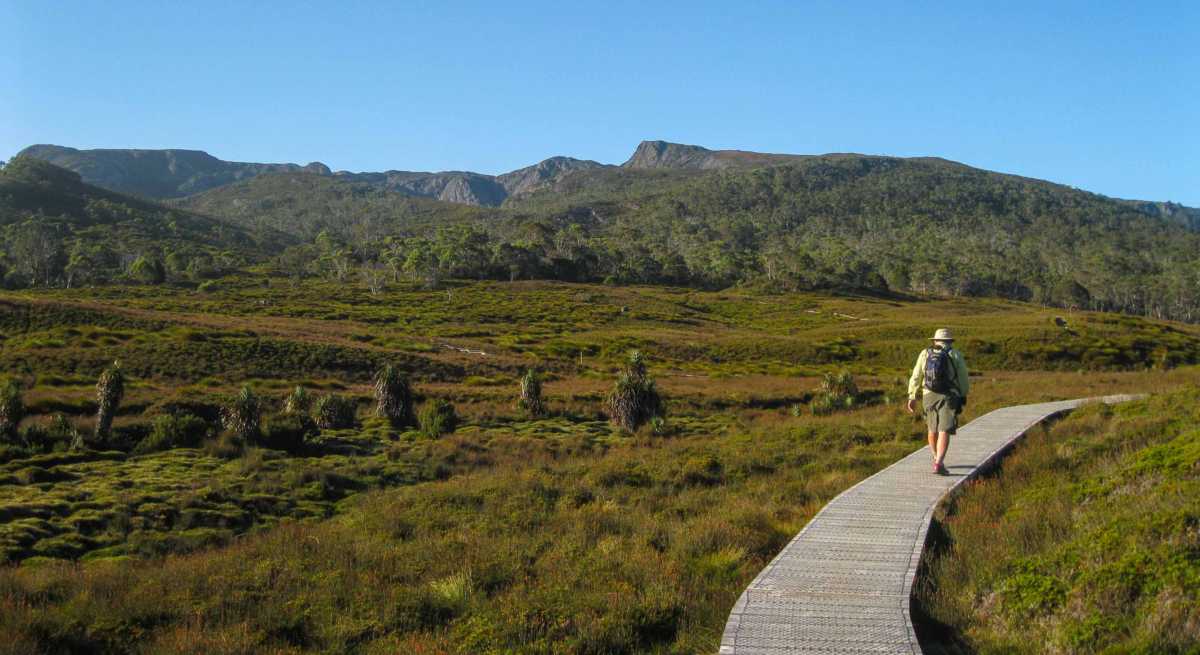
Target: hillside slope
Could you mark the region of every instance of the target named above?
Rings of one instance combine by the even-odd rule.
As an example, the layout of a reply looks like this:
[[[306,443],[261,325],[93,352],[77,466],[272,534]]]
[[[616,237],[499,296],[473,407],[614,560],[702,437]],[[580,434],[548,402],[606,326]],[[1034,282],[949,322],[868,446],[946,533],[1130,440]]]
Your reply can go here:
[[[806,158],[766,168],[602,170],[579,173],[508,207],[516,214],[549,219],[559,233],[580,231],[601,263],[592,274],[633,281],[677,280],[714,286],[761,280],[789,288],[839,287],[959,295],[993,295],[1070,306],[1112,309],[1192,320],[1200,317],[1200,237],[1179,215],[1165,215],[1157,205],[1118,200],[1043,181],[986,171],[943,160],[834,155]]]
[[[934,527],[936,549],[926,553],[925,569],[916,596],[926,620],[918,629],[925,652],[934,655],[966,653],[1193,653],[1200,650],[1200,460],[1200,397],[1194,388],[1147,399],[1124,407],[1086,407],[1047,431],[1035,431],[1004,462],[1000,474],[971,485]]]
[[[429,230],[437,226],[485,217],[493,210],[460,203],[449,203],[384,188],[385,184],[357,181],[341,176],[325,176],[301,172],[264,175],[174,201],[173,205],[191,211],[220,218],[253,230],[278,230],[310,241],[323,231],[351,240],[357,230],[367,230],[361,237],[373,240],[389,235]]]
[[[287,236],[273,231],[250,232],[227,222],[119,194],[83,183],[78,174],[30,157],[16,157],[0,171],[0,274],[6,286],[66,286],[107,281],[138,270],[145,280],[161,279],[166,272],[163,267],[175,266],[181,273],[190,267],[197,275],[260,259],[295,242]]]

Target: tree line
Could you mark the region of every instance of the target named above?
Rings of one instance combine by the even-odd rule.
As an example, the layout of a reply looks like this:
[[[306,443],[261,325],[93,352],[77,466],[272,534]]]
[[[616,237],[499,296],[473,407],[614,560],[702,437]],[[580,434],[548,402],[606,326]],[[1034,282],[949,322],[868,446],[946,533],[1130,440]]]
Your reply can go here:
[[[987,172],[944,161],[848,156],[815,158],[767,168],[708,171],[639,171],[608,169],[574,172],[557,185],[497,208],[481,208],[410,198],[303,173],[264,176],[210,191],[170,208],[86,195],[56,215],[47,189],[71,187],[69,181],[42,182],[35,215],[25,213],[0,223],[3,275],[8,285],[59,286],[110,281],[160,282],[173,279],[196,284],[252,262],[269,260],[276,273],[297,281],[313,275],[362,284],[374,292],[403,281],[435,287],[446,278],[668,284],[715,288],[751,284],[786,290],[844,290],[962,296],[995,296],[1063,307],[1114,311],[1195,322],[1200,315],[1200,233],[1149,204],[1117,200],[1050,183]],[[15,187],[3,185],[18,157],[0,175],[0,212]],[[226,222],[195,215],[200,208]],[[37,196],[25,185],[19,194]]]
[[[995,296],[1070,308],[1116,311],[1188,321],[1200,320],[1200,235],[1183,224],[1139,211],[1134,205],[1057,185],[979,171],[956,165],[895,160],[851,159],[809,162],[772,168],[658,178],[656,184],[631,185],[604,176],[628,176],[628,172],[587,172],[593,182],[572,192],[545,192],[501,210],[481,211],[470,219],[432,226],[393,225],[370,215],[322,230],[311,242],[290,248],[273,260],[279,273],[296,279],[318,274],[344,281],[360,279],[375,291],[391,280],[436,286],[442,278],[523,279],[691,285],[710,288],[756,283],[784,290],[848,290],[962,296]]]

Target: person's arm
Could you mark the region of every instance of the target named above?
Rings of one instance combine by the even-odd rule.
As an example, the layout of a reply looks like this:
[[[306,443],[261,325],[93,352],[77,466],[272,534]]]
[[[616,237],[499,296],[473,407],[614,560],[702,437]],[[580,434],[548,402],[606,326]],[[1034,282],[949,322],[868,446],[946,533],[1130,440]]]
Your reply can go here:
[[[911,374],[908,386],[908,398],[911,400],[916,400],[919,391],[923,383],[924,371],[927,355],[927,350],[922,350],[917,359]]]
[[[954,362],[956,370],[956,381],[960,397],[965,402],[969,393],[969,375],[966,361],[960,350],[957,357]]]

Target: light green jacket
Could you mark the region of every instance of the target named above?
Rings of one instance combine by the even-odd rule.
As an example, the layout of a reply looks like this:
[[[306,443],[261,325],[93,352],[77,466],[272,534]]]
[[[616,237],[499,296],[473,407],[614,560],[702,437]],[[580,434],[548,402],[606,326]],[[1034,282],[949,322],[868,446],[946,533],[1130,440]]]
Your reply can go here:
[[[967,398],[969,389],[969,379],[967,366],[964,357],[958,349],[950,348],[950,358],[954,368],[953,382],[954,388],[950,391],[955,392],[961,398]],[[915,400],[924,389],[924,378],[928,349],[923,349],[918,357],[909,380],[908,389],[908,398]]]

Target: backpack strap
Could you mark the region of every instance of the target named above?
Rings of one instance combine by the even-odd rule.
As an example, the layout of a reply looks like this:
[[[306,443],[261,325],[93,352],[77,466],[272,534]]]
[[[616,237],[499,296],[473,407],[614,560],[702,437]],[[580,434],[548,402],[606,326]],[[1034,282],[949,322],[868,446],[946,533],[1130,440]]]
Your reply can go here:
[[[946,347],[948,362],[951,370],[951,374],[953,378],[954,382],[952,389],[955,392],[954,395],[958,396],[958,386],[957,367],[952,356],[950,355],[951,347],[948,343]]]

